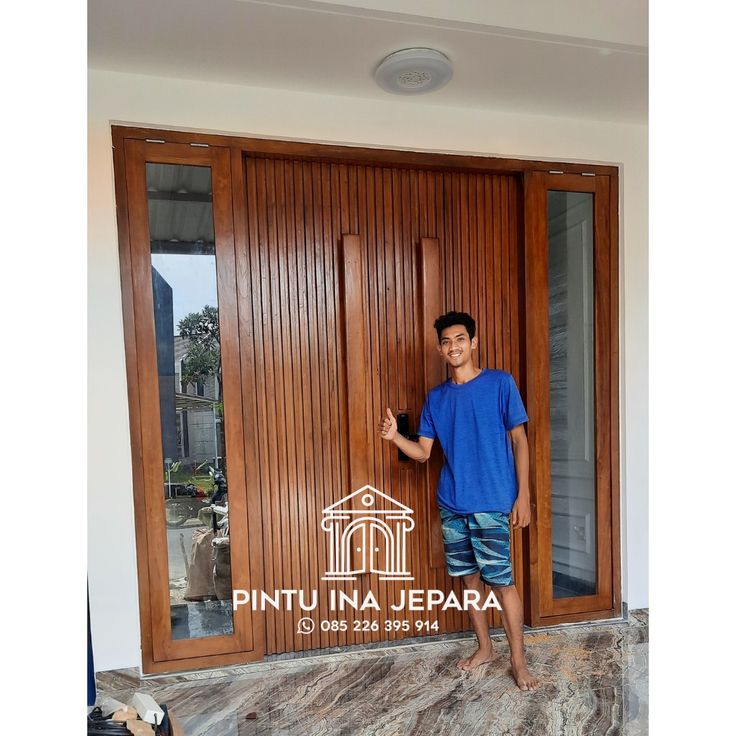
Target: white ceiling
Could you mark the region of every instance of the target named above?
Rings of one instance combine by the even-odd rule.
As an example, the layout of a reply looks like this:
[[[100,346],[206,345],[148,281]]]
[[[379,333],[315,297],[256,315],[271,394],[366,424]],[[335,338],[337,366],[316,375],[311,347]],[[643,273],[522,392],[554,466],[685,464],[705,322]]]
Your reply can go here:
[[[436,48],[453,60],[454,77],[445,88],[430,94],[400,100],[404,104],[432,104],[632,123],[647,122],[647,0],[380,0],[334,0],[330,2],[294,0],[88,0],[88,63],[91,68],[151,75],[370,98],[399,100],[381,90],[372,79],[373,70],[386,55],[402,48],[417,46]]]

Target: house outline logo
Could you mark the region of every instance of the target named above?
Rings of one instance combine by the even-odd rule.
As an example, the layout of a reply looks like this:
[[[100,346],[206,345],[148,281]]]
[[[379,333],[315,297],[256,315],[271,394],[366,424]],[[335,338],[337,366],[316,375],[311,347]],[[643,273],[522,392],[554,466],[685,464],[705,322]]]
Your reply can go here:
[[[413,510],[372,486],[367,484],[322,510],[321,528],[330,535],[329,554],[329,569],[321,579],[328,581],[357,580],[357,575],[369,572],[378,574],[380,580],[408,581],[414,579],[406,567],[406,536],[414,527]],[[387,509],[376,508],[377,497],[389,503]],[[353,508],[356,502],[360,504],[361,508]],[[353,555],[353,546],[359,555]]]

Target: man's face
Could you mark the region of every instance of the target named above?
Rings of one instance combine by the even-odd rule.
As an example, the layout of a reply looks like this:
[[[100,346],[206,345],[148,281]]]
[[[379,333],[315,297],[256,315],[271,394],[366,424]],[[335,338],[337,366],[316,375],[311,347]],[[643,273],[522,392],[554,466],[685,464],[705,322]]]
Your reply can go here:
[[[472,361],[472,353],[477,347],[477,336],[471,340],[466,327],[462,325],[455,325],[442,329],[438,350],[450,366],[458,368]]]

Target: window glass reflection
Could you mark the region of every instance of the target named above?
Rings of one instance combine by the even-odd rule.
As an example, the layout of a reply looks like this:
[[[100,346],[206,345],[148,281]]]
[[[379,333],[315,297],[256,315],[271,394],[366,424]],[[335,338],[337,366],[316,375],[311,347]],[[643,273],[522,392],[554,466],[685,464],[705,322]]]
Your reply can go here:
[[[593,304],[593,195],[589,193],[550,191],[548,195],[548,245],[550,405],[552,495],[552,552],[553,598],[565,598],[594,594],[596,590],[596,535]]]
[[[147,163],[146,168],[154,311],[163,456],[162,489],[165,498],[172,633],[174,640],[228,634],[233,632],[232,617],[229,530],[227,522],[227,469],[223,414],[223,398],[215,244],[212,207],[211,171],[208,167]]]

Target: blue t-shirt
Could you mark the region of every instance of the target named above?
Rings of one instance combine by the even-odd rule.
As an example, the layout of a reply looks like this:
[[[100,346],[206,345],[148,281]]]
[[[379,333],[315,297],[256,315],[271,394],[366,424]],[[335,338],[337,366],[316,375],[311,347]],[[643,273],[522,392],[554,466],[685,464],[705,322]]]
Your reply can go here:
[[[437,490],[437,501],[440,506],[457,513],[499,512],[510,513],[518,493],[513,453],[507,431],[529,420],[513,377],[507,371],[484,369],[477,377],[463,384],[456,384],[450,379],[432,389],[426,398],[420,419],[418,435],[439,440],[445,457]]]

